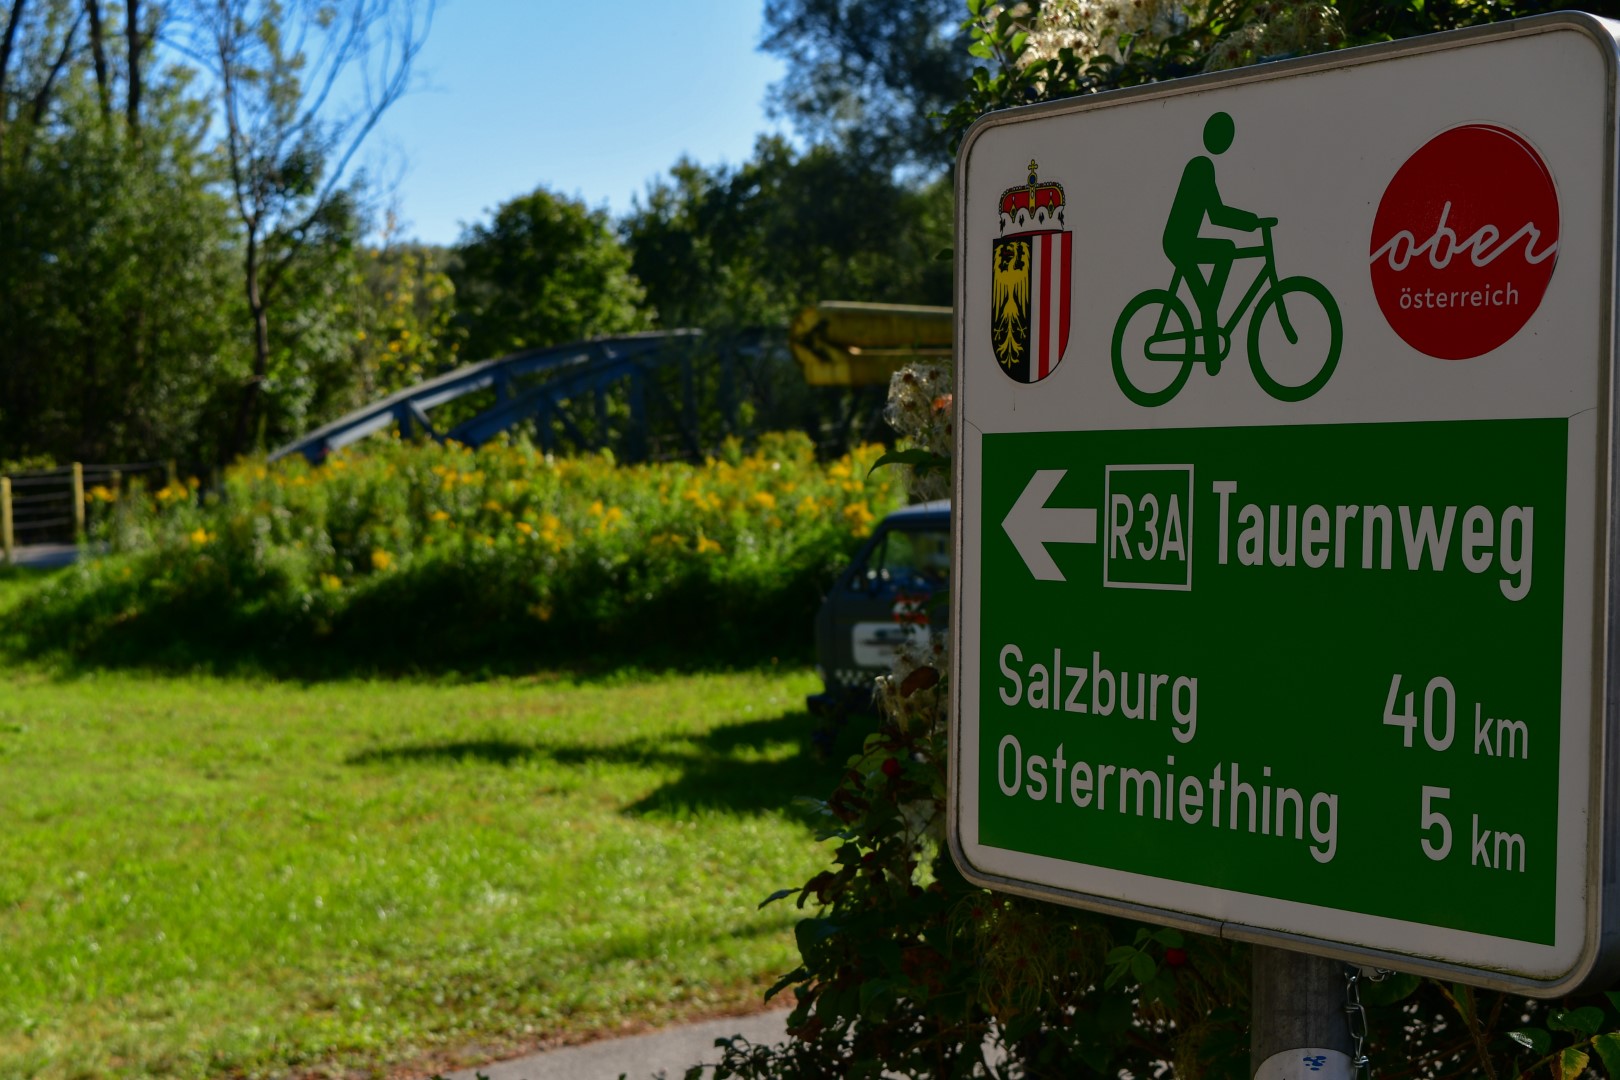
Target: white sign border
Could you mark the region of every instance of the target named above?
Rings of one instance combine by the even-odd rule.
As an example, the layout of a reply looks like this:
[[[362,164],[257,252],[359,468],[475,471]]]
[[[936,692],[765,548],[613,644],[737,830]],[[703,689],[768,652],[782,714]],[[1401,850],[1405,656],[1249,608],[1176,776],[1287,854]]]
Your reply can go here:
[[[1577,946],[1540,946],[1503,939],[1113,871],[1100,872],[1118,886],[1152,881],[1162,894],[1183,893],[1188,907],[1210,912],[1243,904],[1247,918],[1223,918],[1036,884],[1007,875],[1005,867],[974,865],[966,847],[978,848],[977,778],[965,776],[961,703],[979,700],[978,665],[966,663],[967,611],[980,611],[980,596],[953,588],[948,840],[953,859],[966,878],[979,886],[1233,939],[1541,997],[1557,996],[1606,980],[1620,969],[1620,854],[1614,793],[1620,780],[1611,731],[1620,713],[1620,645],[1613,630],[1620,618],[1620,536],[1613,526],[1612,508],[1620,504],[1616,438],[1614,271],[1616,260],[1616,87],[1620,56],[1620,25],[1573,11],[1484,26],[1000,112],[981,118],[962,139],[957,166],[956,235],[967,236],[966,164],[974,143],[987,129],[1049,116],[1303,75],[1538,34],[1575,31],[1589,38],[1603,58],[1606,89],[1600,296],[1609,298],[1599,314],[1600,415],[1572,417],[1565,593],[1584,582],[1597,593],[1595,626],[1583,628],[1565,603],[1566,642],[1591,635],[1590,682],[1574,686],[1566,649],[1564,700],[1591,701],[1590,741],[1562,738],[1560,777],[1578,773],[1581,753],[1586,752],[1586,792],[1560,791],[1560,861],[1585,858],[1583,896],[1557,895],[1561,913],[1572,902],[1584,910],[1584,936]],[[960,392],[953,407],[956,438],[955,507],[965,506],[965,461],[982,462],[982,434],[966,421]],[[1367,947],[1276,927],[1322,920],[1343,924],[1388,944],[1388,948]],[[956,314],[954,364],[961,388],[966,336],[965,261],[959,248],[955,262]],[[978,566],[982,554],[977,530],[964,529],[964,514],[953,513],[953,547],[958,566]],[[1592,503],[1576,498],[1576,486],[1588,475],[1596,480]],[[1576,466],[1573,450],[1582,445],[1592,447],[1591,470]],[[1488,953],[1500,963],[1460,963],[1445,957]],[[1546,967],[1554,952],[1562,952],[1552,977],[1524,973]],[[1579,828],[1565,828],[1575,814],[1584,819],[1584,846]],[[1071,864],[1020,854],[1015,861]],[[1579,521],[1578,510],[1593,506],[1590,522]]]

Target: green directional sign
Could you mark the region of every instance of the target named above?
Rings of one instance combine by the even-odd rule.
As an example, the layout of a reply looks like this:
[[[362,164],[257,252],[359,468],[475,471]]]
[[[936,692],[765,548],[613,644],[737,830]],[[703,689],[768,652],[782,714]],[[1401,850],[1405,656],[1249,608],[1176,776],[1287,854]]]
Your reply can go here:
[[[1608,499],[1612,297],[1614,36],[1596,19],[1563,16],[988,118],[968,135],[959,166],[956,527],[960,570],[953,596],[952,848],[965,874],[986,885],[1207,931],[1541,995],[1564,992],[1608,970],[1612,799],[1601,764],[1609,751]]]
[[[1332,907],[1351,900],[1364,912],[1552,943],[1556,846],[1566,422],[1530,421],[987,436],[985,470],[1012,483],[985,489],[981,523],[986,601],[981,614],[979,717],[981,840],[1059,859],[1085,859],[1124,873],[1155,873],[1170,852],[1187,881]],[[1018,504],[1021,462],[1065,462],[1048,503],[1098,508],[1103,524],[1090,541],[1047,547],[1066,587],[1058,605],[1008,532]],[[1388,888],[1390,878],[1426,877],[1441,887],[1419,891]],[[1505,806],[1495,793],[1522,788],[1523,795]]]

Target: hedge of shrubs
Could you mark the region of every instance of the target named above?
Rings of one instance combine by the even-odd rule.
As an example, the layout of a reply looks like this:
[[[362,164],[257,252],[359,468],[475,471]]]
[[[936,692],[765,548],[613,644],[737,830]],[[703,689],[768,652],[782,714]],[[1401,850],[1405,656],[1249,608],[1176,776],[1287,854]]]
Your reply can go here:
[[[819,463],[807,436],[767,435],[751,453],[734,443],[702,464],[617,465],[611,457],[553,458],[520,441],[481,448],[375,440],[362,451],[336,454],[323,463],[246,461],[226,472],[219,491],[200,497],[195,480],[149,492],[89,491],[94,535],[110,552],[60,575],[8,618],[7,645],[30,655],[63,651],[90,662],[264,669],[282,673],[330,670],[424,671],[543,666],[547,663],[748,663],[774,656],[808,659],[813,613],[830,577],[900,495],[893,469],[867,476],[883,448],[863,447],[836,461]]]

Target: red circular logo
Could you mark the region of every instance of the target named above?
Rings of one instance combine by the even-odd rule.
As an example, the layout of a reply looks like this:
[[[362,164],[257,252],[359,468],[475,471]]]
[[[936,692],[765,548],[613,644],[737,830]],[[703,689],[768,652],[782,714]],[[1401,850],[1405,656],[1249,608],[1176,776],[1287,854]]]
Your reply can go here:
[[[1560,224],[1557,194],[1550,172],[1538,154],[1521,136],[1500,127],[1475,124],[1450,129],[1431,139],[1404,163],[1386,187],[1375,218],[1370,247],[1372,287],[1389,326],[1408,344],[1431,357],[1452,360],[1473,358],[1499,347],[1520,331],[1540,304],[1556,263]]]

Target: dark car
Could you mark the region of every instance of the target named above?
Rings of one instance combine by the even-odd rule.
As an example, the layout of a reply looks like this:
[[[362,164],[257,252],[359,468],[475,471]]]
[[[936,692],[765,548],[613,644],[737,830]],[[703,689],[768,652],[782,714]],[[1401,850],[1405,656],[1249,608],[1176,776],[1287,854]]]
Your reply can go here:
[[[889,672],[897,650],[907,640],[940,632],[945,614],[944,606],[929,604],[935,593],[948,585],[950,565],[950,501],[942,500],[899,509],[885,518],[823,600],[815,625],[817,668],[825,689],[807,700],[812,714],[835,725],[848,714],[873,712],[873,679]]]

